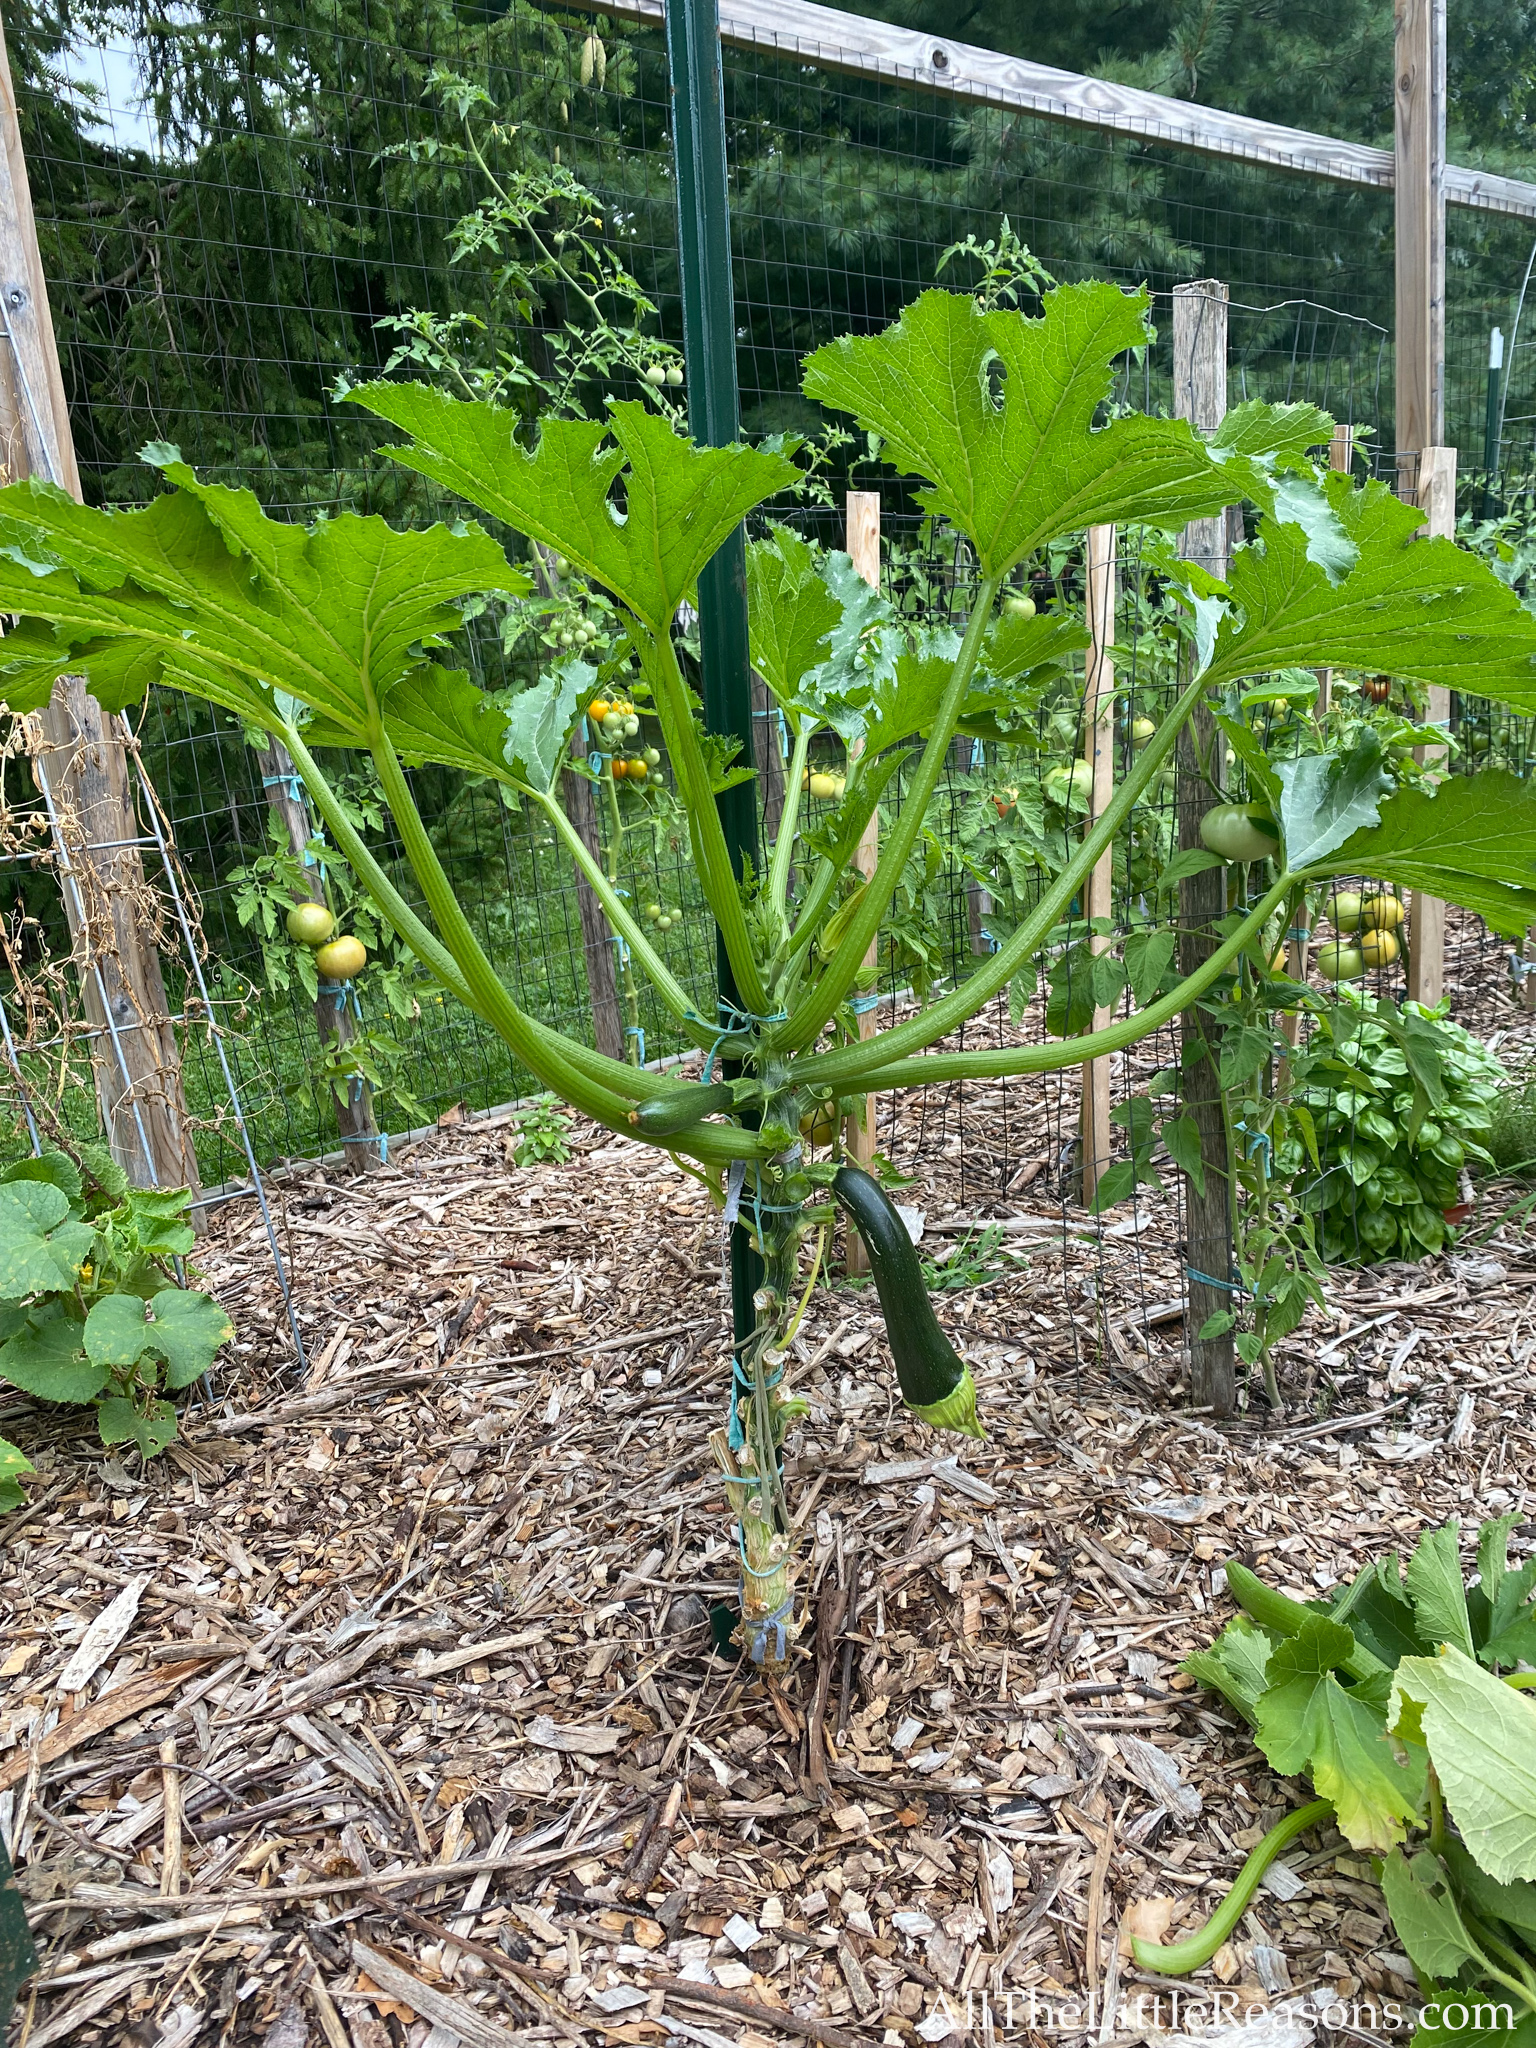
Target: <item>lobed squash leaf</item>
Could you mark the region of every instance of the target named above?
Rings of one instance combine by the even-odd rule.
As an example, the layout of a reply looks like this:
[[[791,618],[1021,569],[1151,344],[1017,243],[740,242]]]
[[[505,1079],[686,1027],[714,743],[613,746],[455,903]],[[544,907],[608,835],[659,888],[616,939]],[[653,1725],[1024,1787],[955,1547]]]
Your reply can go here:
[[[749,511],[797,478],[795,466],[781,453],[744,447],[704,449],[678,435],[667,420],[638,401],[613,401],[606,421],[546,420],[531,452],[516,440],[517,416],[489,403],[458,401],[420,384],[390,383],[357,387],[348,396],[414,437],[409,445],[387,447],[386,454],[554,550],[605,587],[657,637],[662,636],[705,565]],[[622,510],[612,501],[622,491]]]
[[[1324,565],[1310,558],[1307,528],[1274,516],[1261,519],[1256,543],[1237,550],[1228,582],[1228,608],[1217,632],[1207,669],[1213,689],[1288,667],[1329,666],[1364,669],[1494,698],[1524,711],[1536,710],[1536,620],[1483,562],[1446,540],[1420,537],[1423,515],[1376,481],[1357,489],[1347,474],[1335,473],[1323,485],[1329,507],[1356,554],[1351,567],[1335,579]]]
[[[1235,448],[1219,463],[1187,422],[1130,416],[1096,427],[1099,409],[1110,393],[1116,359],[1149,341],[1146,294],[1095,281],[1046,292],[1039,319],[1008,309],[982,310],[971,296],[930,290],[906,307],[896,323],[875,336],[843,336],[808,356],[802,385],[808,397],[854,416],[865,430],[881,435],[888,458],[931,484],[916,495],[926,510],[955,524],[976,546],[984,576],[997,577],[1053,536],[1112,521],[1174,528],[1217,511],[1264,487],[1262,474],[1247,452]]]

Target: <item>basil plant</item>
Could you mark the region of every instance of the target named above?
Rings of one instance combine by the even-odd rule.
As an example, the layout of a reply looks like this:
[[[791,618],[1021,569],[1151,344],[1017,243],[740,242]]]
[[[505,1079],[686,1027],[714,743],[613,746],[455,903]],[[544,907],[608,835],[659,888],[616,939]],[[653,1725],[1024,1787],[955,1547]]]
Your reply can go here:
[[[1222,925],[1206,963],[1107,1028],[1028,1047],[930,1052],[1032,963],[1163,767],[1196,706],[1233,704],[1244,680],[1312,664],[1387,673],[1536,710],[1536,621],[1485,566],[1447,541],[1418,538],[1421,517],[1383,488],[1315,465],[1332,423],[1311,406],[1241,405],[1209,441],[1184,422],[1107,413],[1116,360],[1149,342],[1146,295],[1086,282],[1049,292],[1038,319],[932,290],[880,335],[842,338],[808,357],[805,393],[878,437],[896,468],[926,480],[920,502],[969,541],[980,575],[964,632],[911,630],[878,661],[862,659],[859,597],[846,565],[778,529],[748,550],[753,663],[782,710],[791,749],[782,819],[758,870],[737,875],[714,799],[741,774],[709,739],[679,654],[680,618],[704,566],[738,525],[795,480],[789,456],[771,447],[698,448],[643,402],[611,402],[603,420],[546,419],[529,446],[515,414],[406,383],[373,384],[350,395],[405,435],[392,457],[608,594],[627,635],[619,658],[598,671],[573,654],[508,702],[490,701],[450,651],[469,611],[531,583],[497,538],[473,525],[406,531],[348,512],[308,527],[271,520],[250,494],[202,482],[163,444],[144,451],[169,488],[140,511],[90,509],[35,481],[0,490],[0,608],[21,619],[4,646],[0,690],[13,713],[42,706],[57,675],[78,672],[111,711],[138,704],[151,682],[208,700],[286,746],[325,825],[391,928],[444,988],[492,1027],[543,1085],[604,1127],[663,1147],[732,1201],[762,1260],[754,1328],[733,1357],[729,1423],[713,1441],[740,1524],[743,1648],[770,1667],[785,1658],[798,1626],[781,1443],[800,1408],[788,1383],[789,1341],[808,1282],[801,1255],[844,1204],[866,1237],[905,1402],[933,1427],[981,1435],[970,1374],[934,1321],[907,1236],[878,1183],[840,1156],[839,1105],[871,1092],[1061,1068],[1121,1049],[1223,986],[1245,960],[1267,975],[1266,930],[1332,874],[1375,877],[1468,905],[1505,931],[1536,922],[1536,800],[1498,771],[1448,785],[1458,798],[1392,785],[1375,754],[1294,758],[1274,770],[1278,832],[1260,900]],[[1179,694],[1109,803],[996,953],[902,1024],[861,1037],[855,1005],[865,960],[915,850],[956,734],[1006,740],[1079,665],[1088,636],[1078,620],[999,601],[1013,572],[1098,523],[1167,535],[1239,503],[1252,509],[1226,583],[1181,562],[1170,538],[1160,560],[1191,622]],[[681,1035],[712,1057],[707,1081],[693,1084],[603,1056],[526,1013],[499,979],[443,869],[405,773],[422,761],[494,781],[546,815]],[[729,1008],[702,1018],[635,913],[564,814],[560,771],[588,704],[621,688],[658,721],[735,994]],[[424,909],[413,907],[353,828],[316,756],[336,748],[371,756]],[[830,819],[804,830],[800,795],[813,739],[830,731],[847,743],[847,772]],[[866,881],[854,851],[899,768],[903,792]]]

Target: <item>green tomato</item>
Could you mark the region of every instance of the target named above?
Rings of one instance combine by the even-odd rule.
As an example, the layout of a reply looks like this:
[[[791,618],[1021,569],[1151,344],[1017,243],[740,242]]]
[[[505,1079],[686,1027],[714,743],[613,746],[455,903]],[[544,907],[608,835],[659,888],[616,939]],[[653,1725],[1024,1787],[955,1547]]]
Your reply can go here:
[[[674,920],[670,915],[663,913],[656,919],[656,927],[658,931],[664,932],[669,931],[672,927]]]
[[[1065,807],[1070,797],[1075,796],[1085,803],[1092,798],[1095,774],[1092,765],[1085,760],[1076,759],[1070,765],[1058,764],[1047,772],[1044,781],[1045,792],[1055,802]]]
[[[668,365],[666,372],[666,384],[675,389],[681,387],[684,381],[684,371],[682,366],[674,362]]]
[[[1366,963],[1359,949],[1337,942],[1325,944],[1317,949],[1315,960],[1318,973],[1325,980],[1334,983],[1361,979],[1366,971]]]
[[[1360,926],[1363,909],[1363,897],[1359,892],[1345,891],[1336,894],[1328,904],[1329,919],[1337,932],[1344,934],[1356,932]]]
[[[1200,837],[1206,847],[1223,859],[1233,861],[1257,861],[1277,854],[1279,843],[1278,827],[1269,811],[1261,804],[1220,804],[1206,812],[1200,822]]]
[[[335,929],[335,920],[330,910],[323,904],[311,901],[295,904],[289,911],[285,920],[288,936],[297,943],[316,948],[324,945]]]
[[[658,749],[653,747],[646,749],[643,757],[648,767],[653,769],[659,765],[661,760],[661,755]]]
[[[654,387],[660,387],[666,383],[666,369],[664,365],[657,363],[647,367],[643,373],[644,379]]]
[[[1155,723],[1150,719],[1143,716],[1135,719],[1130,727],[1133,746],[1139,749],[1146,745],[1156,731]]]
[[[1017,593],[1012,593],[1003,600],[1002,610],[1005,617],[1026,620],[1036,616],[1036,605],[1031,597]]]

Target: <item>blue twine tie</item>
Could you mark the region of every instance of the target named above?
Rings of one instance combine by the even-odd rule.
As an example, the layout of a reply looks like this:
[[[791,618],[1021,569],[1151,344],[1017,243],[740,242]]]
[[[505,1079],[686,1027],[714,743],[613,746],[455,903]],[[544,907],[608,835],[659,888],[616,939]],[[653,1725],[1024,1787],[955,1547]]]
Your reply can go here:
[[[710,1083],[720,1046],[725,1037],[733,1035],[747,1025],[768,1025],[787,1020],[788,1012],[782,1009],[774,1014],[762,1015],[744,1010],[720,998],[717,1006],[720,1017],[728,1020],[710,1027],[696,1011],[690,1009],[684,1013],[686,1019],[715,1032],[715,1040],[707,1055],[702,1080],[705,1085]]]
[[[850,1005],[853,1014],[857,1016],[865,1014],[877,1007],[883,998],[880,992],[854,998]]]
[[[750,1394],[755,1384],[750,1375],[744,1375],[740,1358],[732,1356],[732,1388],[728,1421],[728,1442],[732,1451],[745,1448],[746,1436],[739,1410],[739,1395]],[[786,1367],[782,1362],[772,1379],[764,1380],[765,1391],[771,1391],[781,1383]]]
[[[740,1624],[745,1641],[744,1646],[750,1662],[761,1666],[767,1659],[769,1630],[773,1631],[776,1639],[774,1653],[775,1661],[782,1662],[787,1652],[786,1625],[793,1611],[793,1595],[789,1595],[771,1615],[750,1619],[743,1613]]]
[[[646,1062],[645,1034],[643,1026],[632,1025],[625,1027],[625,1036],[634,1038],[637,1042],[637,1065],[643,1067]]]
[[[1186,1278],[1222,1290],[1239,1294],[1245,1290],[1240,1280],[1223,1280],[1186,1266],[1185,1271]]]

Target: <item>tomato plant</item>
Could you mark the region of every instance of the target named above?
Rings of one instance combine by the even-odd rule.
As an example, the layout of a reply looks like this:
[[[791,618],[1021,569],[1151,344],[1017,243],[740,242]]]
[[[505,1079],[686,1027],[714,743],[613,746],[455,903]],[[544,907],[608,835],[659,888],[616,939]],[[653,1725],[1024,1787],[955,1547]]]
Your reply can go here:
[[[808,1156],[799,1121],[816,1103],[941,1081],[1043,1072],[1120,1050],[1229,984],[1240,962],[1334,875],[1424,888],[1513,932],[1536,920],[1536,797],[1499,770],[1414,787],[1394,775],[1375,727],[1328,748],[1305,718],[1273,761],[1242,707],[1245,686],[1310,667],[1383,673],[1536,710],[1536,621],[1487,568],[1446,541],[1417,539],[1421,518],[1387,490],[1313,463],[1332,426],[1316,408],[1244,403],[1207,442],[1184,422],[1103,411],[1121,358],[1149,341],[1146,295],[1088,282],[1046,292],[1039,317],[931,290],[882,333],[844,337],[807,358],[806,396],[853,421],[902,473],[926,479],[920,503],[964,538],[977,572],[967,616],[945,626],[913,622],[783,528],[753,543],[747,559],[752,662],[784,717],[789,757],[777,834],[747,875],[736,874],[714,798],[753,772],[704,726],[683,657],[700,570],[749,514],[791,486],[798,472],[777,447],[701,449],[643,400],[614,400],[601,420],[546,418],[534,437],[492,404],[390,381],[351,394],[406,437],[389,454],[606,591],[624,638],[598,669],[573,643],[529,689],[494,700],[445,655],[469,610],[533,587],[492,534],[470,525],[403,532],[350,512],[308,528],[269,520],[249,496],[203,482],[166,446],[146,451],[170,489],[139,512],[98,511],[31,483],[0,491],[0,608],[20,615],[0,675],[12,711],[44,703],[57,674],[79,672],[113,710],[139,700],[149,679],[214,700],[282,742],[355,879],[413,958],[499,1034],[547,1089],[606,1128],[661,1145],[703,1178],[762,1255],[755,1328],[734,1357],[728,1423],[711,1440],[740,1524],[743,1645],[756,1661],[780,1662],[796,1630],[793,1527],[780,1462],[785,1430],[801,1409],[788,1384],[789,1344],[808,1286],[800,1255],[844,1206],[871,1244],[906,1405],[932,1425],[980,1434],[971,1374],[938,1328],[887,1196],[837,1155]],[[862,1036],[857,996],[900,889],[919,911],[935,800],[956,737],[999,743],[1073,688],[1087,637],[1064,569],[1086,526],[1132,525],[1153,536],[1181,647],[1175,695],[1091,828],[1072,772],[1045,805],[1060,854],[995,951],[900,1024]],[[954,1052],[932,1050],[1035,964],[1207,699],[1277,829],[1271,857],[1250,867],[1200,969],[1175,982],[1171,926],[1113,952],[1138,1005],[1104,1029],[1032,1045]],[[680,1033],[708,1056],[702,1085],[605,1057],[523,1011],[497,977],[413,799],[405,765],[424,760],[480,777],[549,822]],[[715,1016],[700,1016],[640,914],[566,817],[560,786],[572,738],[594,698],[619,692],[653,718],[736,997]],[[347,748],[369,757],[413,881],[411,898],[370,852],[316,756]],[[1170,535],[1241,502],[1252,527],[1224,582],[1180,562]],[[1056,563],[1052,610],[1001,604],[1038,562]],[[854,878],[864,827],[900,772],[873,876]],[[819,804],[801,786],[813,762],[841,754],[843,793]],[[1168,862],[1161,891],[1221,858],[1198,848]]]

